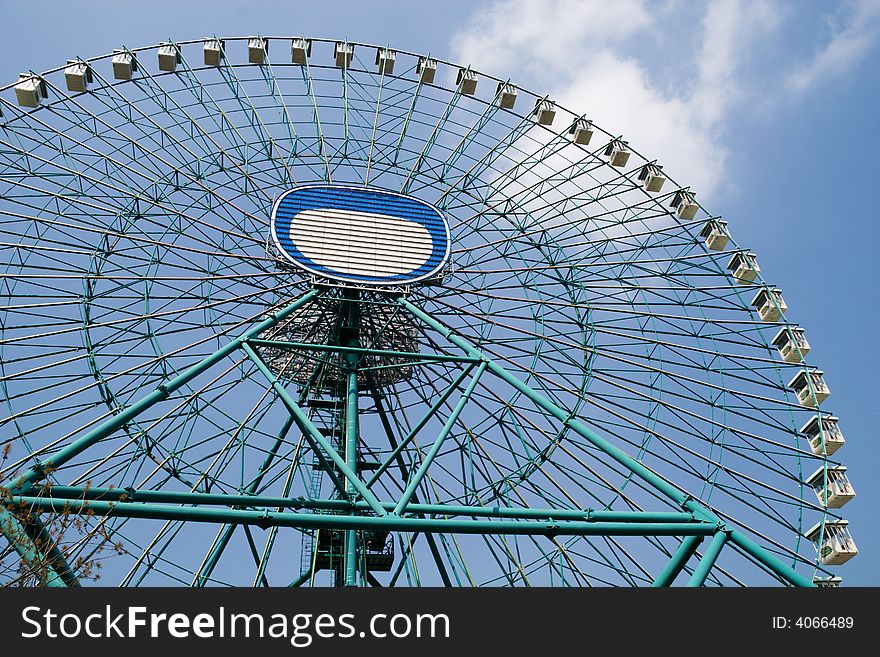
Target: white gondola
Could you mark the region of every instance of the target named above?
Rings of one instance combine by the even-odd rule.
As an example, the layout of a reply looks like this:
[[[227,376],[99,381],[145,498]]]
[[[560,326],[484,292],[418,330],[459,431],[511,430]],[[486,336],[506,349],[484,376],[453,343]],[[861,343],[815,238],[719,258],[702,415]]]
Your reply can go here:
[[[806,422],[800,431],[806,436],[812,452],[818,455],[832,455],[846,442],[839,426],[838,417],[830,415],[822,416],[816,415]]]
[[[716,218],[711,218],[704,226],[700,234],[705,241],[706,245],[710,250],[721,251],[726,247],[730,240],[730,236],[727,227],[727,222]]]
[[[224,57],[224,41],[217,39],[210,39],[205,41],[203,48],[204,65],[208,66],[220,66]]]
[[[794,390],[800,404],[806,407],[817,407],[830,396],[830,391],[824,380],[822,371],[814,369],[807,370],[805,369],[797,373],[789,383],[789,388]]]
[[[498,101],[498,106],[503,109],[513,109],[517,98],[517,88],[512,84],[503,82],[499,82],[497,88],[496,94]]]
[[[817,544],[819,559],[823,565],[841,565],[858,554],[858,550],[849,531],[847,520],[829,520],[824,521],[824,528],[821,522],[812,527],[805,535],[807,539]]]
[[[15,87],[16,98],[19,105],[24,107],[35,108],[39,106],[42,100],[46,98],[48,94],[45,82],[37,75],[29,73],[21,73],[18,81]]]
[[[118,80],[131,80],[134,72],[137,71],[137,61],[135,55],[129,51],[116,50],[111,60],[114,78]]]
[[[775,322],[779,321],[784,313],[788,308],[782,296],[781,290],[777,288],[762,288],[753,299],[751,304],[757,311],[762,321],[769,322]]]
[[[177,45],[172,43],[161,44],[158,50],[158,63],[160,71],[174,72],[177,66],[181,61],[181,57],[179,49]]]
[[[772,340],[772,345],[776,347],[784,361],[790,363],[799,363],[804,361],[804,356],[810,352],[811,348],[805,337],[804,329],[797,327],[783,327]]]
[[[301,65],[305,65],[311,54],[312,40],[300,37],[298,38],[293,38],[291,42],[291,60],[293,64]]]
[[[827,588],[839,588],[843,579],[839,576],[825,576],[827,577],[814,576],[812,582],[816,587]]]
[[[698,204],[694,201],[694,194],[684,189],[677,191],[673,196],[670,206],[675,209],[676,216],[680,219],[687,221],[694,219],[699,208]]]
[[[72,60],[68,60],[67,65],[64,70],[67,89],[72,92],[86,92],[89,84],[93,81],[93,73],[88,63],[82,61]]]
[[[826,468],[821,466],[804,482],[813,489],[822,505],[828,508],[840,508],[856,496],[854,489],[846,474],[847,467],[840,465],[830,465]]]
[[[555,105],[552,101],[545,99],[539,99],[536,104],[533,113],[539,125],[550,126],[554,121],[556,113]]]
[[[335,66],[342,68],[346,68],[350,66],[353,58],[354,46],[347,42],[336,42],[334,50]]]
[[[582,118],[578,118],[569,130],[569,133],[572,137],[573,142],[580,145],[588,145],[592,139],[593,133],[593,126],[590,120]]]
[[[376,60],[375,62],[378,68],[379,74],[392,75],[396,57],[396,51],[385,48],[377,48]]]
[[[465,95],[473,95],[476,91],[477,82],[478,80],[476,72],[469,69],[459,68],[455,84],[459,85],[460,92]]]
[[[607,146],[605,150],[605,154],[608,158],[611,165],[615,167],[624,167],[627,163],[630,156],[631,152],[628,148],[627,142],[619,140],[612,140]]]
[[[646,164],[640,171],[638,178],[642,182],[642,186],[645,191],[655,193],[660,191],[666,181],[666,177],[662,173],[662,166],[654,164]]]
[[[728,263],[727,267],[739,284],[749,284],[755,280],[760,269],[757,263],[755,254],[751,252],[738,252],[733,255]]]
[[[269,47],[269,42],[268,38],[258,37],[252,37],[248,39],[248,61],[252,64],[263,65],[265,62]]]
[[[427,84],[433,84],[437,69],[437,64],[436,60],[422,57],[418,59],[417,68],[417,74],[420,81]]]

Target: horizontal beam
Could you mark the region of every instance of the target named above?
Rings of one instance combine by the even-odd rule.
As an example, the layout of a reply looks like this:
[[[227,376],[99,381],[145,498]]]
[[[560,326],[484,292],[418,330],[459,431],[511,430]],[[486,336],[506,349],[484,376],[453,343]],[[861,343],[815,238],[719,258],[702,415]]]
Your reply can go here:
[[[408,517],[325,514],[188,507],[129,502],[110,502],[22,496],[14,496],[12,501],[40,511],[51,511],[67,507],[73,511],[92,511],[94,515],[163,520],[178,520],[224,524],[233,523],[263,527],[289,527],[303,529],[374,530],[455,534],[535,535],[554,536],[707,536],[717,531],[717,526],[707,522],[665,523],[559,521],[555,519],[541,520],[466,520]]]
[[[146,502],[197,505],[218,505],[232,507],[250,507],[285,508],[353,512],[372,509],[367,503],[362,501],[352,502],[344,500],[309,500],[301,497],[297,498],[233,494],[162,491],[89,487],[53,486],[47,490],[52,498],[67,500],[91,500],[111,502]],[[695,517],[685,512],[641,512],[533,508],[489,507],[414,503],[407,506],[407,510],[413,514],[506,518],[515,519],[548,519],[616,522],[669,523],[695,522]],[[392,510],[396,504],[390,502],[380,503],[387,510]],[[24,494],[38,497],[35,490]]]
[[[369,355],[399,358],[411,358],[425,361],[477,363],[482,359],[466,356],[462,356],[376,349],[326,344],[307,343],[259,339],[249,339],[248,343],[257,346],[265,346],[277,348],[349,354]]]

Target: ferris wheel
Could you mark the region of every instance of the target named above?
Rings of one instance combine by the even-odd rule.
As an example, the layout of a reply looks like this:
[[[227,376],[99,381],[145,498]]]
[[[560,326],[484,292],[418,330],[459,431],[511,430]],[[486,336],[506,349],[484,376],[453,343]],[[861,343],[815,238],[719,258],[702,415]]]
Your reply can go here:
[[[78,60],[0,88],[0,480],[3,582],[70,586],[94,580],[122,585],[399,586],[813,585],[839,582],[832,569],[858,553],[840,509],[855,493],[835,452],[845,443],[837,419],[823,403],[830,392],[821,371],[809,363],[805,331],[791,320],[780,289],[764,278],[754,253],[735,244],[725,222],[616,131],[511,83],[436,58],[382,47],[306,37],[244,37],[167,43]]]

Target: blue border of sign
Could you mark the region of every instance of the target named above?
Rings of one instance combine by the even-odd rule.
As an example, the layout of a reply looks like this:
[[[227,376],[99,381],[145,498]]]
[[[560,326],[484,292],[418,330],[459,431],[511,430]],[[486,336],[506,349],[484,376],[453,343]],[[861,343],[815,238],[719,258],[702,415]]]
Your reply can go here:
[[[396,284],[414,283],[432,276],[444,266],[450,257],[451,241],[448,223],[442,212],[427,202],[395,192],[380,189],[328,184],[311,184],[295,187],[281,194],[272,206],[270,226],[272,238],[280,253],[297,266],[315,275],[342,281],[375,284],[391,283]],[[330,209],[381,214],[417,223],[426,229],[431,237],[432,251],[425,263],[410,272],[388,276],[361,276],[343,273],[315,262],[303,254],[290,237],[290,226],[293,219],[300,211]]]

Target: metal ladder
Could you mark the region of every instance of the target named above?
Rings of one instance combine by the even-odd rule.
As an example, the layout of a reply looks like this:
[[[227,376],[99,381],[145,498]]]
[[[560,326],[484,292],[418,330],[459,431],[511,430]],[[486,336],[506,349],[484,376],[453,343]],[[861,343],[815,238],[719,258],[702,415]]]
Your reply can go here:
[[[309,410],[309,415],[323,434],[328,437],[331,444],[335,449],[340,450],[340,438],[342,430],[342,400],[338,398],[326,398],[315,397],[307,399],[305,403]],[[321,457],[329,461],[329,457],[326,453],[320,454],[314,453],[312,459],[308,492],[309,499],[320,499],[323,485],[324,470],[321,464]],[[312,567],[316,545],[316,530],[307,530],[302,532],[301,547],[301,557],[300,572],[305,572]],[[323,513],[319,510],[312,510],[311,513]],[[331,580],[333,575],[331,570]]]

